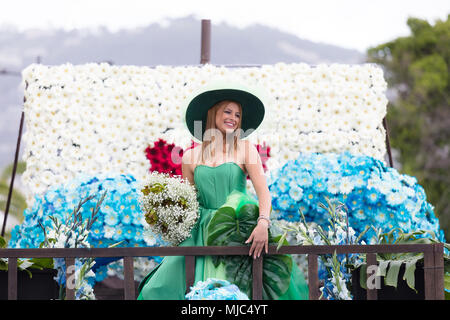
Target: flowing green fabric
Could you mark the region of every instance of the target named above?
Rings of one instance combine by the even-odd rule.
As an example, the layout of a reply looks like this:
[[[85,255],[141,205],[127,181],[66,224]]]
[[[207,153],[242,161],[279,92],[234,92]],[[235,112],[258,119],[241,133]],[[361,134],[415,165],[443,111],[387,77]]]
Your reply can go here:
[[[206,246],[206,232],[208,224],[214,214],[225,202],[229,194],[234,190],[246,193],[246,177],[240,166],[233,162],[227,162],[216,167],[211,167],[199,164],[194,170],[194,180],[198,192],[197,196],[200,206],[199,219],[191,232],[191,236],[178,246]],[[140,284],[138,300],[184,300],[186,291],[185,276],[185,256],[166,256],[161,263],[147,275]],[[215,267],[210,256],[200,256],[196,258],[195,273],[195,282],[204,281],[209,278],[226,279],[224,264]],[[279,300],[303,300],[308,299],[308,288],[303,276],[297,265],[293,263],[290,285],[285,294]]]

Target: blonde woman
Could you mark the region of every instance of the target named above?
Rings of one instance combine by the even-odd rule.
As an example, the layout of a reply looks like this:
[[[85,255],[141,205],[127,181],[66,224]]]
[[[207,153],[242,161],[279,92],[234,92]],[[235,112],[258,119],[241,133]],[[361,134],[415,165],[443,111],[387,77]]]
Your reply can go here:
[[[189,131],[201,144],[184,152],[182,160],[182,176],[196,186],[200,207],[199,220],[191,233],[191,237],[178,246],[206,246],[206,230],[209,222],[218,208],[224,204],[227,198],[233,191],[246,193],[247,174],[252,182],[258,198],[259,216],[257,223],[246,242],[249,246],[249,255],[255,258],[268,251],[268,229],[270,225],[270,217],[271,199],[259,154],[254,146],[246,140],[242,140],[254,131],[262,123],[265,113],[264,104],[257,96],[243,89],[226,87],[202,92],[193,98],[188,105],[185,116],[186,124]],[[182,256],[168,256],[141,282],[138,299],[184,299],[186,291],[185,280],[185,262]],[[223,264],[216,266],[212,263],[211,257],[196,257],[195,282],[211,278],[226,279],[225,268]],[[298,268],[293,270],[289,287],[281,299],[306,299],[309,291],[302,275]]]

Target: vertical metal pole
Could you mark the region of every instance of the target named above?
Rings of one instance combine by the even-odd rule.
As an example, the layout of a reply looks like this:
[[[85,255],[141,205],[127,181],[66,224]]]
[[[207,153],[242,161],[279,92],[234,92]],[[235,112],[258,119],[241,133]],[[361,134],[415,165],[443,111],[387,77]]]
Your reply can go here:
[[[435,295],[436,287],[435,289],[434,264],[434,254],[433,250],[428,250],[424,251],[424,278],[425,300],[433,300],[435,299]]]
[[[393,168],[393,160],[391,152],[391,148],[390,143],[389,134],[386,117],[384,117],[383,120],[383,125],[385,129],[386,133],[386,143],[388,155],[389,159],[390,167]]]
[[[5,209],[3,223],[2,227],[1,236],[4,237],[7,220],[8,215],[12,196],[12,194],[16,172],[17,167],[20,144],[23,129],[24,117],[24,111],[22,111],[21,116],[19,131],[16,147],[15,155],[12,174],[11,176],[10,185],[8,193],[7,201]],[[25,98],[24,101],[25,103]]]
[[[135,300],[135,289],[134,274],[133,257],[129,256],[125,256],[124,259],[124,299],[127,300]]]
[[[74,300],[75,298],[75,281],[76,283],[75,274],[75,258],[65,258],[66,270],[66,300]]]
[[[320,293],[319,288],[318,267],[318,255],[316,254],[308,254],[308,278],[309,296],[309,300],[318,300],[320,296],[319,293]]]
[[[373,273],[369,273],[370,269],[371,270],[370,266],[377,266],[376,253],[367,253],[367,275],[366,279],[370,279],[369,278],[374,275],[372,274],[378,272],[374,269]],[[367,289],[367,300],[377,300],[377,288],[369,288],[368,283],[366,283]]]
[[[195,256],[185,256],[185,265],[186,285],[186,293],[190,292],[190,287],[194,285],[195,277],[195,266],[196,262],[195,260]]]
[[[262,300],[262,296],[263,268],[263,257],[262,255],[253,260],[252,265],[252,299],[255,300]]]
[[[17,278],[18,274],[17,269],[17,258],[15,257],[9,257],[8,260],[8,300],[17,300],[17,294],[18,290],[17,285],[18,281]]]
[[[210,62],[211,44],[211,22],[212,21],[203,19],[201,22],[201,59],[200,63],[205,64]]]
[[[438,300],[443,300],[445,299],[444,288],[444,258],[443,254],[444,252],[444,248],[443,243],[436,243],[438,244],[433,244],[434,252],[434,264],[435,270],[434,268],[435,276],[435,283],[436,287],[435,294],[435,299]]]

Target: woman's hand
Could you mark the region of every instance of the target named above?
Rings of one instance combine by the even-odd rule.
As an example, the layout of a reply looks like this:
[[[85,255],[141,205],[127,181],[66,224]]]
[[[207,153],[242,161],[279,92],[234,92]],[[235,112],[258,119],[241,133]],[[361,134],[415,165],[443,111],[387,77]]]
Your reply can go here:
[[[260,156],[255,146],[248,141],[244,141],[245,159],[244,165],[255,189],[259,203],[259,208],[260,214],[268,218],[271,211],[271,196],[269,191]],[[250,236],[245,243],[253,242],[252,243],[249,253],[250,257],[253,254],[254,259],[260,255],[264,247],[265,249],[265,253],[268,253],[268,226],[269,222],[263,219],[259,219],[256,226]]]
[[[268,222],[262,219],[257,222],[257,224],[250,236],[245,243],[253,242],[252,243],[249,253],[250,257],[253,253],[253,258],[259,257],[264,248],[267,255],[268,251]]]

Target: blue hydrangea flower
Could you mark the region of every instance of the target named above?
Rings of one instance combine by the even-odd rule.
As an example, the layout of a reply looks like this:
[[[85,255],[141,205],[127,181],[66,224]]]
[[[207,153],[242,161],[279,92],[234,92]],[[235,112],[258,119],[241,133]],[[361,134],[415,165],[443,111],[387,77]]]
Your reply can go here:
[[[281,209],[282,210],[287,210],[289,207],[290,201],[290,197],[288,195],[284,195],[284,194],[280,197],[279,197],[277,202],[276,203],[277,208]]]
[[[313,180],[311,175],[306,171],[302,172],[300,172],[295,176],[295,180],[299,186],[304,187],[308,187],[312,185]]]
[[[105,223],[110,226],[114,227],[115,226],[119,223],[119,219],[118,214],[114,211],[109,211],[105,216]]]
[[[328,192],[334,195],[338,194],[340,189],[340,181],[336,178],[334,179],[328,179]]]
[[[289,195],[293,200],[298,201],[302,198],[303,194],[303,189],[301,187],[294,185],[290,188],[289,193]]]
[[[321,178],[316,178],[313,182],[312,189],[317,193],[321,193],[327,190],[327,185],[325,181],[325,179]]]
[[[103,224],[103,222],[98,220],[94,222],[91,229],[91,234],[92,238],[96,239],[100,239],[104,237]]]
[[[126,239],[130,240],[135,238],[135,228],[133,226],[127,225],[123,227],[123,237]]]
[[[96,282],[100,282],[104,280],[107,276],[107,266],[105,265],[102,266],[96,269],[95,276],[95,278]]]
[[[165,244],[158,238],[151,239],[144,236],[145,221],[139,205],[139,184],[132,175],[116,174],[100,174],[95,176],[82,174],[62,185],[50,187],[44,194],[35,196],[33,206],[24,210],[24,220],[22,224],[14,227],[8,247],[15,248],[38,248],[44,238],[44,234],[39,222],[48,229],[53,226],[49,216],[55,216],[62,220],[71,213],[80,200],[88,195],[99,194],[107,190],[106,196],[99,211],[97,220],[92,226],[88,239],[91,247],[107,247],[120,242],[119,247],[131,247],[160,246]],[[92,210],[97,202],[96,198],[85,203],[81,209],[82,217],[86,218],[92,214]],[[102,263],[96,263],[93,269],[100,270]],[[155,260],[159,257],[151,257]]]
[[[385,232],[397,227],[406,232],[422,229],[434,232],[440,241],[445,242],[444,234],[434,213],[434,207],[426,201],[425,189],[417,183],[417,179],[404,174],[399,174],[396,169],[387,167],[385,163],[369,156],[353,155],[348,152],[323,154],[317,153],[300,154],[297,159],[289,161],[279,169],[271,173],[272,178],[269,183],[269,190],[271,194],[275,218],[292,222],[300,220],[299,209],[303,212],[307,221],[322,225],[328,221],[324,217],[324,212],[319,206],[319,201],[325,204],[324,197],[335,198],[346,204],[350,226],[358,233],[363,231],[368,224]],[[362,240],[369,244],[374,233],[369,231]],[[298,188],[302,188],[302,195],[298,192]]]
[[[357,220],[362,221],[360,220],[364,220],[368,217],[367,216],[364,209],[362,208],[360,208],[356,210],[355,211],[354,215]]]
[[[208,278],[207,280],[203,281],[199,281],[193,286],[191,288],[190,292],[185,295],[186,300],[249,300],[248,296],[244,293],[235,285],[226,280],[212,278]]]

